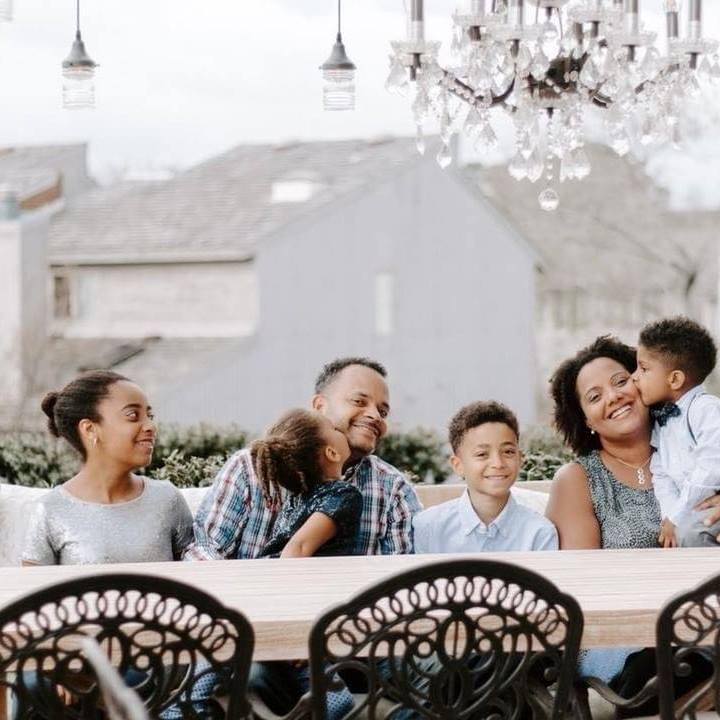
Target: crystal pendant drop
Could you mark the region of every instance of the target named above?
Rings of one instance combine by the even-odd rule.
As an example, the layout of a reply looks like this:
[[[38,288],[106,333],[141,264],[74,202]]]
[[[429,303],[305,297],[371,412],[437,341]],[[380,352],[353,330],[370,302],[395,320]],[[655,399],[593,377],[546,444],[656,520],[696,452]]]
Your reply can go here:
[[[556,210],[559,204],[559,194],[551,187],[546,187],[538,196],[539,205],[545,212],[552,212]]]
[[[574,175],[578,180],[582,180],[590,174],[591,170],[591,165],[588,157],[583,148],[577,148],[573,153],[573,165]]]
[[[452,156],[449,145],[443,144],[441,148],[436,157],[437,163],[442,169],[446,169],[452,162]]]
[[[385,83],[385,87],[388,92],[399,93],[408,86],[408,79],[406,69],[397,61],[392,64],[390,72]]]
[[[544,160],[537,146],[533,151],[528,161],[528,167],[527,178],[533,183],[537,182],[542,176],[544,168]]]
[[[497,144],[498,138],[489,121],[486,120],[484,125],[480,131],[478,138],[478,143],[482,148],[489,149],[493,147]]]
[[[416,142],[415,142],[417,150],[420,155],[424,155],[426,147],[422,124],[418,124],[417,127],[416,138]]]
[[[541,27],[541,42],[552,42],[558,39],[559,35],[558,30],[554,23],[548,20]]]
[[[719,63],[716,57],[711,69],[710,76],[711,80],[715,82],[720,82],[720,61]]]
[[[579,76],[581,82],[588,88],[593,89],[598,85],[600,79],[598,71],[592,58],[588,58],[583,66]]]
[[[699,76],[700,76],[704,79],[710,79],[712,71],[712,66],[707,56],[704,56],[699,66],[697,71]]]
[[[519,181],[524,179],[527,177],[528,171],[527,162],[520,152],[518,152],[511,161],[508,166],[508,172],[515,180]]]
[[[541,49],[538,50],[533,60],[530,69],[531,73],[536,80],[543,80],[550,67],[550,61]]]
[[[521,44],[516,61],[516,66],[519,77],[526,77],[529,72],[533,60],[531,52],[526,44]]]

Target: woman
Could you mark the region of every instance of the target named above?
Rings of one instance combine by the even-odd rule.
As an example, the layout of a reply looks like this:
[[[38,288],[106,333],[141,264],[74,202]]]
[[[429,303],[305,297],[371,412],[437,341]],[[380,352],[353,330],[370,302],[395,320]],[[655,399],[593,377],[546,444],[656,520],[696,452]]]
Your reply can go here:
[[[650,441],[651,425],[648,408],[644,406],[631,377],[636,365],[635,349],[614,338],[605,335],[560,365],[551,380],[555,426],[578,457],[576,461],[563,466],[556,472],[546,512],[547,516],[557,527],[561,549],[638,549],[658,547],[661,519],[659,507],[654,494],[649,466],[652,452]],[[631,648],[584,651],[581,655],[579,675],[600,677],[625,699],[634,696],[655,673],[654,653],[651,649]],[[703,668],[676,685],[680,694],[690,688],[706,674]],[[632,710],[632,714],[647,715],[657,713],[657,703],[652,701]]]
[[[44,495],[31,518],[22,557],[24,565],[71,564],[170,561],[179,558],[192,538],[192,518],[188,506],[179,491],[169,483],[151,480],[136,474],[136,470],[150,464],[156,433],[152,410],[142,390],[128,379],[114,372],[94,371],[82,375],[58,392],[50,392],[41,403],[52,435],[65,439],[81,456],[83,466],[74,477]]]
[[[651,456],[649,411],[643,404],[631,377],[636,365],[634,349],[613,338],[601,337],[574,357],[561,364],[551,380],[555,426],[578,457],[577,461],[565,465],[557,470],[547,508],[547,517],[557,526],[561,549],[657,548],[661,520],[658,505],[653,492],[649,467]]]

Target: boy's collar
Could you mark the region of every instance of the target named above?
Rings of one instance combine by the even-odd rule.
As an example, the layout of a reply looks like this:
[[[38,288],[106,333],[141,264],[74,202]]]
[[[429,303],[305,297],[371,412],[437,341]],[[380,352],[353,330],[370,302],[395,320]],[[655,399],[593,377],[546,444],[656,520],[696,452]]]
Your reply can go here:
[[[467,487],[459,499],[459,508],[461,521],[465,535],[471,534],[476,528],[480,527],[489,534],[492,534],[492,529],[504,536],[507,536],[509,531],[509,525],[516,502],[510,491],[508,499],[500,513],[489,525],[486,525],[478,516],[472,504]]]
[[[675,404],[682,410],[685,410],[696,396],[706,392],[704,386],[701,384],[695,386],[687,391],[679,398],[677,400]]]

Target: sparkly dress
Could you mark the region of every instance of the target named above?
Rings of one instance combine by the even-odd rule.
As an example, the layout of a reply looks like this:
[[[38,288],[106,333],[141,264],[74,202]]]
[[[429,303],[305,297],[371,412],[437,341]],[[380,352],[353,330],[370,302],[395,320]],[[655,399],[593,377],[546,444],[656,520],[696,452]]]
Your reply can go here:
[[[338,480],[318,483],[306,493],[287,495],[274,526],[272,534],[261,554],[262,557],[279,557],[281,552],[292,537],[314,513],[319,512],[333,520],[337,527],[337,534],[314,553],[317,556],[338,556],[354,554],[362,509],[362,496],[358,488],[347,482]]]
[[[638,549],[657,548],[661,519],[659,505],[652,489],[642,490],[629,487],[618,481],[602,461],[600,454],[597,450],[585,456],[579,457],[577,461],[586,472],[594,513],[600,525],[602,549]],[[608,683],[621,673],[627,659],[642,648],[605,648],[581,651],[579,659],[579,675],[583,677],[597,677]]]
[[[652,489],[643,490],[631,488],[618,481],[602,461],[599,451],[596,450],[585,456],[580,457],[577,461],[586,472],[594,512],[600,525],[602,545],[602,549],[626,549],[657,548],[661,519],[659,505]]]

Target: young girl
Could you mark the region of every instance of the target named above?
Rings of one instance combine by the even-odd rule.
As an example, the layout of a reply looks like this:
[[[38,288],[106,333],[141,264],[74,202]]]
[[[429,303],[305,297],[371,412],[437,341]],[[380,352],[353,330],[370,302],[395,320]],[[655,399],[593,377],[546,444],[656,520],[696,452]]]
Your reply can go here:
[[[262,553],[261,557],[306,557],[314,555],[352,555],[362,508],[362,496],[356,487],[340,479],[343,467],[351,454],[347,439],[326,417],[316,412],[297,409],[288,412],[270,429],[264,439],[256,441],[251,447],[252,461],[267,503],[280,509],[272,534]]]
[[[279,510],[272,534],[260,557],[290,558],[317,555],[349,555],[353,553],[362,507],[362,495],[356,487],[339,479],[350,454],[347,438],[324,416],[314,411],[295,409],[287,412],[270,428],[264,438],[253,443],[250,449],[252,462],[266,502]],[[275,661],[254,664],[250,687],[275,715],[284,716],[309,689],[309,669],[306,662]],[[344,686],[328,695],[327,720],[339,720],[353,708],[353,696]],[[197,680],[190,699],[200,707],[207,703],[215,681],[214,675],[207,673]],[[179,720],[182,716],[178,707],[172,707],[161,715],[162,720]]]
[[[251,458],[267,503],[280,508],[272,534],[262,553],[261,557],[308,557],[314,555],[352,555],[359,526],[363,498],[357,487],[341,480],[342,469],[351,454],[347,439],[326,417],[316,412],[296,409],[287,412],[268,431],[265,437],[251,445]],[[284,715],[309,688],[309,671],[307,663],[274,662],[262,664],[255,674],[256,690],[273,712]],[[353,695],[344,687],[328,695],[327,716],[329,720],[342,717],[353,708]]]

